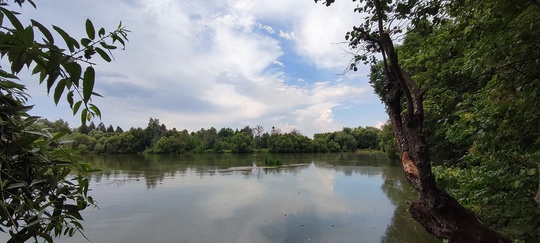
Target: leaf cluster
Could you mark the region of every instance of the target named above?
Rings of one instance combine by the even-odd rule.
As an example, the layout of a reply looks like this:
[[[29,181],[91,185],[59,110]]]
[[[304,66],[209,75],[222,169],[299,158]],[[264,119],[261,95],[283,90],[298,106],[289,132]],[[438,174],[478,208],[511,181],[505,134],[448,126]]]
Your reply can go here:
[[[90,20],[86,21],[86,37],[78,41],[58,26],[52,26],[51,30],[33,18],[27,26],[21,22],[17,14],[6,1],[0,1],[0,57],[7,61],[7,67],[0,67],[0,197],[0,231],[9,235],[9,242],[24,242],[29,240],[53,242],[54,238],[63,235],[71,236],[83,230],[82,219],[80,212],[89,206],[95,206],[95,202],[88,194],[88,180],[86,173],[93,171],[89,165],[81,162],[76,150],[67,149],[63,144],[63,137],[68,131],[56,132],[38,125],[39,118],[29,114],[33,106],[27,105],[28,97],[24,82],[17,76],[25,68],[38,77],[39,83],[46,85],[48,94],[52,94],[54,102],[58,104],[61,98],[65,97],[74,115],[80,112],[83,123],[92,118],[101,115],[99,110],[92,102],[92,97],[100,95],[94,92],[95,75],[94,64],[89,60],[97,54],[108,63],[113,59],[111,51],[120,46],[124,48],[128,31],[121,24],[112,32],[107,33],[103,28],[96,30]],[[36,7],[32,0],[14,0],[21,8],[25,2]],[[63,42],[57,42],[58,36]]]
[[[538,67],[540,60],[540,30],[539,8],[529,1],[518,2],[503,0],[491,1],[456,1],[439,9],[440,13],[446,14],[446,21],[435,23],[432,19],[429,29],[409,29],[401,45],[396,49],[400,54],[400,67],[409,72],[418,85],[427,90],[424,102],[425,113],[424,130],[431,151],[430,156],[434,163],[440,165],[435,172],[443,186],[462,203],[477,213],[482,221],[516,239],[534,242],[540,235],[539,208],[534,199],[538,183],[538,152],[540,148],[540,129],[538,125],[539,113],[540,75]],[[383,67],[379,64],[373,66],[370,79],[380,97],[385,97]]]
[[[82,230],[80,211],[91,205],[95,205],[92,197],[88,195],[88,180],[84,175],[92,170],[89,165],[78,162],[75,151],[63,148],[59,146],[65,133],[52,134],[48,129],[39,129],[36,125],[37,117],[29,116],[30,107],[21,102],[19,95],[24,93],[23,87],[13,82],[2,80],[1,87],[0,100],[3,108],[0,114],[2,118],[1,127],[2,139],[0,145],[0,187],[1,191],[0,210],[0,231],[9,234],[10,238],[9,242],[24,242],[32,238],[36,241],[40,238],[52,243],[54,237],[62,235],[72,235]],[[71,175],[75,171],[78,175]]]
[[[104,28],[96,30],[91,20],[87,19],[85,25],[87,36],[78,41],[61,28],[53,24],[52,29],[56,35],[60,37],[63,42],[58,44],[52,31],[35,19],[30,20],[30,24],[25,26],[17,17],[18,13],[10,9],[8,3],[0,3],[0,57],[6,58],[10,65],[9,71],[1,68],[1,72],[16,75],[25,67],[31,69],[33,75],[39,76],[39,83],[46,85],[48,93],[52,94],[54,102],[58,104],[61,98],[64,97],[75,115],[80,111],[82,123],[94,117],[101,117],[100,109],[91,102],[91,96],[101,96],[94,91],[95,75],[94,63],[89,60],[97,54],[108,63],[112,60],[112,50],[117,49],[119,44],[123,49],[126,43],[128,30],[120,23],[114,31],[107,33]],[[25,1],[17,1],[20,5]]]

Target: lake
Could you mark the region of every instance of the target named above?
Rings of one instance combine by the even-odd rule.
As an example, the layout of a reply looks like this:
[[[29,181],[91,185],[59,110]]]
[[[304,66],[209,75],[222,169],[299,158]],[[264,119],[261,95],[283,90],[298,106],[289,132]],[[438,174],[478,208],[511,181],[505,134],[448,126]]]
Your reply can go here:
[[[400,166],[392,163],[382,154],[335,153],[331,154],[259,154],[241,155],[229,154],[122,156],[91,156],[87,158],[103,171],[91,175],[91,194],[97,202],[99,209],[89,208],[83,212],[85,233],[91,242],[291,242],[441,242],[425,232],[422,227],[411,218],[406,210],[408,201],[414,200],[415,194],[405,181]],[[284,164],[304,164],[285,168],[261,168],[252,166],[263,162],[265,158],[279,159]],[[57,242],[89,242],[79,235],[73,238],[62,237]],[[241,170],[228,169],[243,166],[253,167]]]

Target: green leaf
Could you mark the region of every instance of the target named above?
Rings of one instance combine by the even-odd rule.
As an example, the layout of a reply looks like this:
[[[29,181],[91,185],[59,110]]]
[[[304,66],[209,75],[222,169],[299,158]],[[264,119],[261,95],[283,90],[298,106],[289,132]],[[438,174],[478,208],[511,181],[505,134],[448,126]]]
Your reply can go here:
[[[120,42],[124,47],[125,45],[125,44],[124,40],[116,35],[114,35],[112,36],[113,42],[114,43],[116,41]]]
[[[82,38],[80,42],[81,42],[81,43],[84,47],[88,47],[91,43],[93,41],[87,38]]]
[[[64,40],[70,52],[75,52],[75,47],[79,48],[78,42],[69,35],[69,34],[59,27],[53,25],[53,29],[59,33],[60,35]]]
[[[63,132],[56,133],[52,138],[52,140],[56,141],[60,139],[68,133],[67,131],[61,131]]]
[[[71,108],[73,108],[73,101],[74,103],[73,96],[74,96],[73,91],[69,91],[66,97],[66,98]]]
[[[40,23],[38,21],[31,19],[31,22],[33,26],[36,26],[45,37],[46,38],[48,43],[53,44],[54,44],[54,39],[50,31]]]
[[[95,29],[93,25],[93,24],[90,19],[87,19],[86,22],[86,32],[89,39],[94,40],[95,38]]]
[[[34,40],[34,35],[33,28],[30,26],[29,26],[24,29],[25,30],[20,33],[22,33],[21,35],[23,42],[26,46],[29,46],[33,44]]]
[[[13,12],[2,7],[0,7],[0,11],[7,17],[13,26],[16,30],[23,30],[24,28],[20,21],[18,19]]]
[[[94,92],[92,92],[92,96],[102,97],[103,99],[103,96],[98,93]]]
[[[95,72],[94,67],[90,66],[85,70],[83,80],[83,99],[86,104],[90,99],[94,87],[95,79]]]
[[[72,109],[73,111],[73,115],[75,115],[78,111],[82,103],[82,101],[77,101],[74,105]]]
[[[6,78],[9,79],[20,79],[17,76],[7,72],[1,69],[0,70],[0,77]]]
[[[64,69],[68,72],[71,82],[77,87],[79,86],[79,81],[82,71],[81,65],[75,62],[70,62],[68,63],[64,63],[63,65]]]
[[[87,111],[87,110],[86,108],[82,110],[81,115],[81,124],[86,124],[87,119],[88,121],[87,114],[88,116]]]
[[[51,72],[53,73],[49,73],[47,80],[47,93],[51,92],[50,91],[50,90],[54,84],[54,83],[58,77],[59,75],[59,73],[57,72]]]
[[[105,35],[105,29],[104,28],[100,28],[99,32],[98,30],[98,34],[101,38],[102,37]]]
[[[92,111],[97,117],[101,117],[101,113],[98,107],[93,104],[90,104],[89,106]]]
[[[111,59],[109,55],[102,49],[98,47],[96,47],[95,50],[105,61],[110,62],[111,62]]]
[[[56,89],[55,87],[54,96],[53,94],[54,101],[56,105],[58,104],[62,94],[66,86],[66,79],[61,79],[57,84]]]
[[[6,189],[12,189],[17,188],[24,187],[28,184],[25,182],[20,182],[16,183],[10,184],[6,187],[4,188]]]
[[[101,41],[103,42],[100,42],[101,46],[106,49],[110,50],[117,49],[117,47],[113,45],[108,45],[105,41]]]

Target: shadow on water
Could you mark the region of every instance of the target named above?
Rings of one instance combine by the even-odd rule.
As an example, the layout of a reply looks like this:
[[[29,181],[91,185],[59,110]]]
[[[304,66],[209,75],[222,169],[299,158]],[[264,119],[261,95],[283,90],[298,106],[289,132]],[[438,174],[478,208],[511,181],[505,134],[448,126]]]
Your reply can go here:
[[[86,160],[93,162],[102,171],[92,175],[92,180],[98,183],[102,181],[112,182],[119,186],[136,181],[144,180],[147,190],[153,190],[159,187],[165,180],[192,175],[196,175],[201,179],[234,173],[243,175],[244,179],[260,179],[266,177],[276,178],[291,176],[308,171],[313,168],[334,173],[342,173],[347,184],[347,177],[361,176],[377,178],[382,181],[380,188],[394,207],[394,211],[391,220],[386,223],[386,229],[380,238],[380,242],[388,243],[393,242],[441,242],[425,232],[418,223],[411,218],[407,210],[407,201],[415,200],[415,193],[405,181],[399,165],[393,164],[382,154],[327,153],[329,154],[250,154],[246,155],[226,154],[164,155],[109,155],[105,156],[89,155]],[[341,234],[340,230],[348,232],[356,232],[365,236],[370,235],[369,231],[355,231],[355,227],[369,227],[369,219],[358,219],[358,215],[336,214],[321,215],[317,210],[316,206],[305,206],[304,210],[293,213],[283,212],[283,219],[276,222],[266,222],[258,226],[261,235],[267,238],[264,242],[302,242],[331,237],[327,242],[374,242],[362,240],[362,236],[352,236],[348,233]],[[253,170],[233,172],[219,172],[226,168],[252,166],[259,163],[268,157],[281,160],[284,165],[304,163],[308,166],[262,169],[253,168]],[[247,220],[260,213],[260,209],[253,206],[244,206],[234,210],[233,217]],[[352,194],[360,194],[365,193],[345,186],[349,191],[343,192],[359,200],[365,200],[369,195],[358,197]],[[224,227],[233,227],[228,221],[232,218],[222,218],[215,221]],[[307,241],[306,235],[310,237]],[[228,229],[232,231],[237,229]]]

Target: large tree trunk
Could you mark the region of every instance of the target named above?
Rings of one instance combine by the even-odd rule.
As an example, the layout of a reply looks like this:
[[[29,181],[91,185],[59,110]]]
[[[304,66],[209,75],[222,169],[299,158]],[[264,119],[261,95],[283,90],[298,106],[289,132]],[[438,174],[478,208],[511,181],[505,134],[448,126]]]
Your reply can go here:
[[[423,136],[422,127],[424,114],[422,104],[422,93],[415,87],[413,82],[408,75],[402,72],[397,62],[397,56],[393,52],[392,43],[389,38],[382,38],[381,42],[388,57],[387,74],[388,78],[387,87],[389,91],[387,96],[389,115],[391,120],[401,156],[401,162],[406,179],[419,194],[418,201],[411,203],[409,209],[412,216],[417,221],[430,233],[439,238],[448,239],[452,242],[487,242],[491,243],[498,242],[510,242],[507,238],[486,226],[476,217],[474,213],[460,205],[456,200],[447,193],[436,186],[435,179],[432,173],[428,146]],[[402,109],[402,99],[405,95],[406,109]]]
[[[397,53],[395,52],[393,43],[388,33],[383,30],[382,20],[379,0],[375,0],[379,22],[379,32],[380,36],[377,42],[383,52],[383,57],[387,78],[386,88],[388,89],[387,104],[390,117],[401,156],[401,162],[406,179],[418,193],[418,201],[411,203],[409,209],[412,217],[420,223],[428,232],[441,239],[447,239],[451,242],[483,242],[490,243],[510,241],[499,233],[486,226],[476,217],[474,213],[464,207],[447,193],[437,187],[431,168],[428,145],[424,137],[422,128],[424,115],[423,106],[423,95],[409,75],[402,71],[399,65]],[[405,107],[402,106],[405,99]]]

